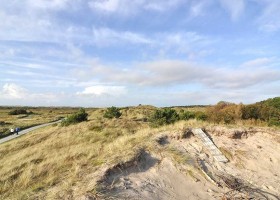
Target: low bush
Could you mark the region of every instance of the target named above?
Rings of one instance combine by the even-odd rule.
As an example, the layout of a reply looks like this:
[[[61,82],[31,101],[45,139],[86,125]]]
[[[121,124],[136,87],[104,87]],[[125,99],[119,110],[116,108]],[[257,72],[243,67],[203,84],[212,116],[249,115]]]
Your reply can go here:
[[[180,119],[179,115],[174,109],[166,108],[164,109],[159,109],[154,112],[149,119],[150,125],[153,127],[158,127],[164,125],[173,123],[179,120]]]
[[[208,117],[207,116],[206,114],[202,112],[198,112],[197,114],[196,112],[196,119],[202,121],[206,121]]]
[[[271,126],[279,126],[280,128],[280,119],[276,117],[271,118],[268,122],[268,125]]]
[[[181,120],[185,120],[194,119],[195,117],[195,113],[190,111],[181,111],[179,115],[180,119]]]
[[[28,111],[25,109],[19,108],[21,109],[15,109],[9,112],[8,114],[10,115],[14,115],[29,114],[33,114],[33,112],[29,111]]]
[[[103,116],[105,118],[111,119],[114,118],[119,118],[122,114],[120,111],[120,109],[113,106],[109,108],[108,107]]]
[[[85,112],[85,109],[81,108],[78,112],[71,115],[64,120],[62,121],[62,125],[65,126],[69,126],[67,125],[79,123],[83,121],[87,121],[88,113]]]

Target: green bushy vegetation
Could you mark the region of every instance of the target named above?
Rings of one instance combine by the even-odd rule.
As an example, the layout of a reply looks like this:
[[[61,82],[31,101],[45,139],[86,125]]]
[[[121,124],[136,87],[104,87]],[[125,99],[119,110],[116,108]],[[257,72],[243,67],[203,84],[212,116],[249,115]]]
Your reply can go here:
[[[104,117],[109,119],[116,118],[121,118],[119,117],[123,114],[120,112],[120,109],[116,107],[113,106],[109,108],[108,107],[103,116]]]
[[[171,124],[179,120],[180,119],[179,115],[176,111],[176,110],[169,108],[165,108],[163,109],[159,109],[154,112],[149,119],[149,123],[150,122],[152,127],[158,127],[164,125]]]
[[[278,116],[278,118],[276,117],[271,117],[273,118],[269,119],[268,124],[270,126],[279,126],[280,128],[280,121]]]
[[[85,109],[81,108],[79,111],[71,115],[64,120],[63,120],[62,124],[63,126],[67,126],[71,124],[74,124],[79,123],[85,121],[87,121],[88,117],[88,113],[85,112]]]
[[[9,112],[9,115],[14,115],[29,114],[33,114],[33,112],[29,111],[25,110],[27,109],[20,108],[19,109],[15,109]]]
[[[181,120],[185,120],[194,119],[195,117],[195,113],[190,111],[188,111],[180,110],[179,116]]]
[[[271,98],[264,101],[262,101],[256,104],[260,104],[265,105],[271,107],[273,107],[279,110],[280,110],[280,97],[274,97],[276,98]]]
[[[169,108],[165,108],[161,109],[158,109],[154,111],[154,112],[149,118],[150,125],[153,127],[158,127],[164,125],[172,124],[180,120],[185,120],[196,119],[200,121],[206,121],[208,117],[207,117],[206,113],[201,111],[197,111],[195,112],[181,109],[179,112],[179,114],[175,109]]]
[[[208,118],[208,116],[203,112],[198,112],[195,114],[195,118],[198,120],[202,121],[206,121]]]

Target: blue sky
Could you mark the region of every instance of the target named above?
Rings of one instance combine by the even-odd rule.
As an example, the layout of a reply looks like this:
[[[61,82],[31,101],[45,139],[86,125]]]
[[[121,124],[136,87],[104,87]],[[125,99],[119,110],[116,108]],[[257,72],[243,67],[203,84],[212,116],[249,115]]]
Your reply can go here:
[[[0,105],[65,106],[87,106],[100,107],[113,105],[118,106],[149,104],[160,106],[208,104],[214,104],[221,100],[239,103],[249,103],[280,95],[280,0],[133,0],[12,0],[8,1],[0,0]]]

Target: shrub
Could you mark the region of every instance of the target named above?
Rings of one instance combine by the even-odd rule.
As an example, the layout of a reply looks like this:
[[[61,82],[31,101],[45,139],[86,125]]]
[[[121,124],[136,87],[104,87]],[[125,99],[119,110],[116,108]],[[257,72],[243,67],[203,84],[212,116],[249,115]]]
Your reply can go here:
[[[271,118],[268,122],[268,125],[271,126],[280,126],[280,122],[279,118],[275,117]]]
[[[160,109],[156,110],[152,115],[149,120],[151,124],[152,127],[158,127],[164,125],[173,123],[179,120],[180,119],[178,114],[174,109],[166,108],[162,110]]]
[[[64,120],[63,120],[62,124],[63,126],[67,126],[71,124],[79,123],[83,121],[87,121],[88,113],[85,112],[85,109],[81,108],[77,113],[71,115]]]
[[[195,113],[190,111],[181,111],[179,115],[180,116],[180,120],[185,120],[194,119],[195,117]]]
[[[103,117],[111,119],[114,118],[119,118],[122,114],[120,111],[120,109],[113,106],[109,108],[108,107],[103,116]]]
[[[202,112],[198,112],[197,114],[196,112],[196,118],[197,120],[206,121],[208,117],[207,116],[206,114]]]
[[[235,123],[235,121],[239,119],[241,115],[241,111],[240,110],[242,105],[238,105],[231,103],[223,101],[220,101],[220,102],[213,106],[208,107],[206,110],[207,120],[216,123],[221,123],[230,124]]]
[[[243,106],[241,110],[242,114],[242,119],[259,119],[260,115],[260,107],[256,105],[245,105],[247,106]]]
[[[231,124],[235,122],[234,117],[234,116],[229,113],[224,113],[223,119],[225,124]]]
[[[8,114],[10,115],[14,115],[27,114],[32,114],[32,113],[30,110],[29,112],[25,109],[19,108],[21,109],[15,109],[9,112]]]

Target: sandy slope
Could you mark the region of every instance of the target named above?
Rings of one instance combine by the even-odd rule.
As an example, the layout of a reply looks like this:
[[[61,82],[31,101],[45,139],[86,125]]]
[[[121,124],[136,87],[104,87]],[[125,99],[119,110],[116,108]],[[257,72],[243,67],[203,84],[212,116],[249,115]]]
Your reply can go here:
[[[107,191],[107,196],[114,197],[121,199],[145,199],[150,200],[159,199],[183,199],[216,199],[211,195],[211,191],[216,187],[210,183],[200,181],[196,182],[189,176],[179,170],[170,159],[164,158],[160,163],[156,162],[159,161],[147,154],[140,165],[128,168],[123,171],[115,172],[111,174],[108,183],[111,189]]]
[[[242,139],[231,139],[229,133],[220,135],[215,134],[215,131],[211,131],[213,139],[217,145],[224,148],[229,151],[232,155],[231,162],[225,165],[227,168],[231,168],[234,173],[239,177],[247,181],[261,189],[276,195],[280,196],[280,136],[279,132],[268,132],[260,130],[252,130],[247,132],[247,137],[243,137]]]
[[[266,132],[262,130],[248,130],[238,139],[232,139],[232,135],[236,130],[227,129],[221,130],[212,127],[206,130],[218,147],[221,148],[230,161],[225,164],[216,162],[205,148],[200,140],[194,136],[184,139],[176,137],[176,133],[163,133],[168,135],[162,148],[165,149],[171,147],[188,156],[191,162],[185,163],[176,163],[167,153],[160,157],[144,152],[140,159],[125,167],[117,167],[107,171],[107,174],[103,180],[103,190],[104,198],[112,199],[174,199],[179,200],[192,199],[222,199],[227,193],[228,197],[235,196],[242,197],[246,196],[254,198],[280,199],[280,141],[278,132]],[[228,182],[236,182],[240,181],[240,186],[245,186],[243,190],[237,191],[233,190]]]

